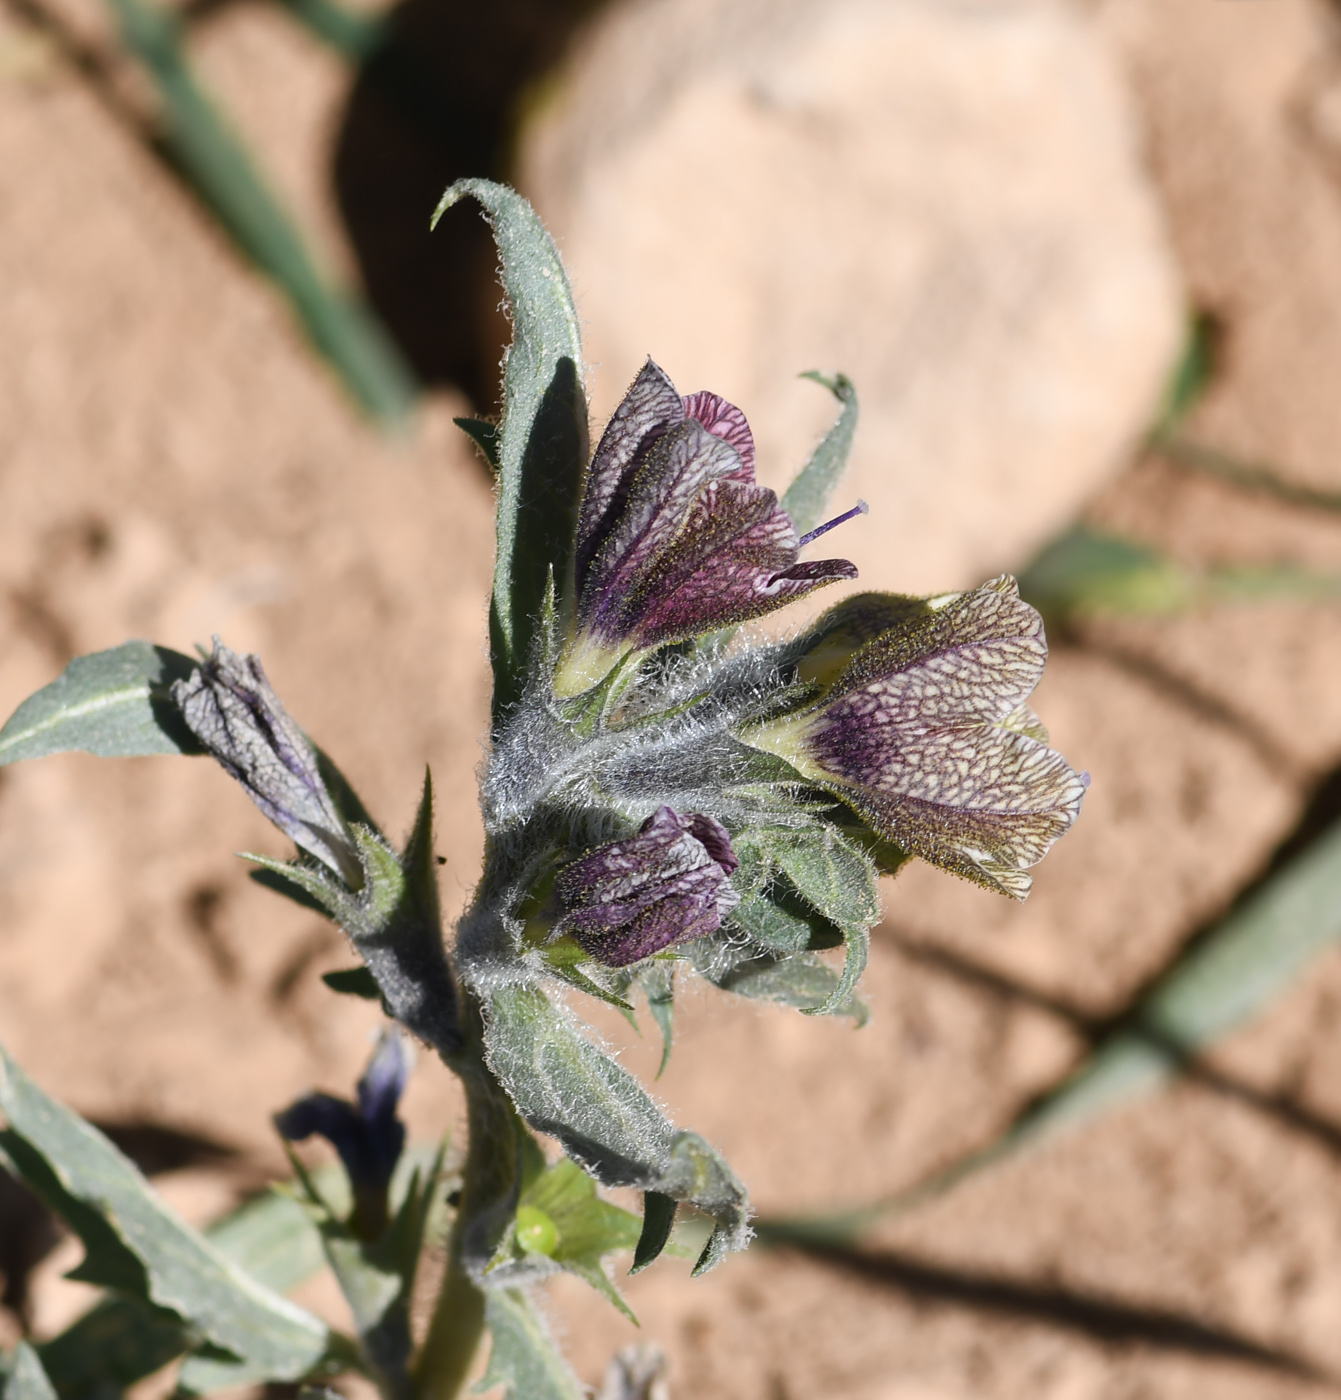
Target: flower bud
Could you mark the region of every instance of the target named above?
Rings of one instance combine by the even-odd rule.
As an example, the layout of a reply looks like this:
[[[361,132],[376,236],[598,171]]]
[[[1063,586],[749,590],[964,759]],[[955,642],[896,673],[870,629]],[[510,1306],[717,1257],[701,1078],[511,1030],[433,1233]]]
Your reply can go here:
[[[684,819],[666,805],[645,821],[636,836],[597,848],[560,870],[554,887],[564,910],[555,931],[569,933],[590,956],[609,967],[622,967],[677,944],[714,933],[739,899],[728,880],[738,864],[727,830],[712,818],[698,813]]]
[[[763,615],[832,581],[857,577],[855,567],[846,560],[797,562],[801,542],[791,519],[772,491],[756,484],[754,442],[742,411],[714,394],[701,393],[682,399],[665,373],[649,360],[610,420],[593,457],[585,485],[577,533],[575,626],[555,681],[560,694],[574,695],[599,682],[625,653],[692,638]]]
[[[299,1141],[314,1135],[326,1138],[336,1149],[348,1175],[354,1200],[351,1225],[362,1238],[377,1239],[388,1222],[388,1189],[405,1144],[405,1127],[395,1114],[409,1074],[409,1061],[401,1036],[394,1030],[384,1033],[357,1087],[357,1105],[325,1093],[310,1093],[274,1117],[277,1129],[287,1141]]]
[[[334,870],[351,890],[361,889],[364,877],[355,844],[326,787],[313,746],[284,709],[267,680],[258,657],[234,654],[215,637],[212,655],[187,680],[174,683],[171,694],[190,730],[231,776],[238,780],[261,811],[300,847]]]
[[[798,678],[820,688],[819,696],[799,711],[745,729],[745,742],[782,756],[806,778],[838,795],[884,839],[943,868],[1019,899],[1027,896],[1032,881],[1026,872],[1076,820],[1089,780],[1047,744],[1046,730],[1024,703],[1041,676],[1047,652],[1042,619],[1019,595],[1014,579],[1002,577],[972,591],[923,600],[868,594],[846,600],[819,621],[798,664]]]

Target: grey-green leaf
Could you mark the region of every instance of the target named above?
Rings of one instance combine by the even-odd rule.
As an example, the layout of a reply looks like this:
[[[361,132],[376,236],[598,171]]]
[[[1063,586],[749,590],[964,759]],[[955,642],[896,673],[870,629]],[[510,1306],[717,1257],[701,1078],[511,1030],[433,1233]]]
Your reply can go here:
[[[697,1135],[676,1130],[633,1077],[582,1034],[569,1013],[555,1006],[539,988],[515,984],[491,990],[485,1042],[490,1068],[507,1090],[521,1115],[533,1129],[556,1137],[569,1155],[602,1184],[653,1190],[696,1205],[717,1221],[712,1263],[728,1248],[743,1248],[748,1241],[748,1204],[744,1189],[721,1157]]]
[[[16,1349],[0,1394],[3,1400],[57,1400],[56,1392],[33,1348],[25,1342],[20,1342]]]
[[[842,406],[837,419],[782,498],[782,506],[791,516],[799,534],[804,534],[821,523],[833,491],[845,470],[857,424],[859,412],[857,396],[851,381],[840,373],[830,380],[813,370],[801,376],[828,388]]]
[[[42,1092],[0,1047],[0,1108],[9,1122],[0,1143],[15,1172],[83,1239],[87,1255],[73,1276],[116,1289],[183,1320],[208,1344],[255,1364],[269,1379],[297,1379],[312,1370],[325,1354],[331,1337],[324,1323],[249,1277],[163,1204],[133,1164],[90,1124]]]
[[[835,1000],[842,980],[840,975],[813,953],[797,953],[782,957],[763,955],[741,961],[712,980],[722,989],[747,998],[771,1001],[812,1013],[825,1005],[833,1007],[831,1014],[849,1015],[863,1026],[868,1016],[866,1005],[852,995],[839,1005]]]
[[[447,188],[433,216],[433,223],[463,197],[473,196],[484,208],[497,244],[514,330],[503,383],[503,413],[497,436],[499,483],[496,561],[490,621],[495,727],[520,697],[536,638],[551,569],[561,605],[571,586],[572,550],[589,445],[579,322],[566,275],[555,246],[529,203],[512,189],[483,179],[466,179]]]
[[[491,1337],[491,1350],[487,1373],[479,1385],[482,1390],[501,1385],[508,1400],[583,1400],[586,1393],[554,1344],[543,1323],[520,1289],[490,1290],[487,1296],[486,1321]]]
[[[0,731],[0,765],[77,749],[105,757],[114,757],[203,752],[183,723],[167,692],[173,681],[189,678],[197,663],[183,654],[142,641],[131,641],[113,649],[75,658],[58,678],[23,702]]]

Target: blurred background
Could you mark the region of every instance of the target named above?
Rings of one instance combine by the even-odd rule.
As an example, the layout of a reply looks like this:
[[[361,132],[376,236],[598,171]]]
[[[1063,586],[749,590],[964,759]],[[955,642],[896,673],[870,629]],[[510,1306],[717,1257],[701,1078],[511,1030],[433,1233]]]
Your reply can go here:
[[[427,228],[442,187],[463,174],[515,180],[555,233],[583,315],[596,427],[650,352],[686,392],[710,387],[746,409],[769,485],[785,484],[834,413],[804,370],[846,371],[863,402],[847,492],[872,508],[835,538],[869,587],[939,592],[1012,569],[1048,617],[1054,656],[1035,702],[1070,761],[1094,774],[1083,820],[1045,862],[1023,907],[916,866],[888,884],[865,986],[873,1018],[863,1031],[696,990],[684,996],[662,1098],[723,1149],[772,1219],[882,1200],[993,1140],[1126,1028],[1236,920],[1248,950],[1219,983],[1194,988],[1162,1070],[1126,1080],[1081,1124],[911,1209],[875,1216],[855,1248],[756,1250],[697,1282],[674,1260],[629,1283],[645,1334],[670,1352],[673,1394],[698,1400],[1062,1400],[1323,1395],[1341,1389],[1341,859],[1326,865],[1341,796],[1341,12],[1325,0],[411,0],[386,9],[340,0],[0,0],[0,715],[76,656],[139,635],[185,650],[212,634],[262,655],[276,688],[393,833],[408,827],[425,761],[434,768],[447,911],[465,903],[482,846],[474,789],[489,696],[483,622],[492,551],[490,482],[453,415],[493,413],[506,328],[488,229],[469,205]],[[309,1087],[350,1092],[377,1015],[317,979],[351,960],[336,930],[251,884],[234,850],[287,854],[279,837],[211,765],[69,756],[0,769],[0,1037],[41,1083],[112,1133],[192,1219],[207,1220],[285,1168],[269,1115]],[[60,1278],[80,1251],[9,1186],[0,1193],[0,1343],[58,1332],[92,1296]],[[550,1318],[589,1383],[635,1331],[578,1282],[552,1291]],[[447,1073],[421,1059],[407,1107],[415,1135],[451,1128],[459,1106]],[[1322,872],[1265,942],[1252,918],[1312,861]],[[655,1074],[660,1046],[598,1016],[633,1068]],[[337,1307],[319,1280],[303,1301]]]

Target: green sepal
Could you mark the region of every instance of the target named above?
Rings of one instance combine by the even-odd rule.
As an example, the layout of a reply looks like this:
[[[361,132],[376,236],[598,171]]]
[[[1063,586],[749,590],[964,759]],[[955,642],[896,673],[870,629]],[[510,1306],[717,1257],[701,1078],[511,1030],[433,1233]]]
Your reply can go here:
[[[821,524],[831,495],[846,467],[859,416],[859,407],[854,385],[841,373],[830,379],[813,370],[800,376],[826,387],[842,405],[839,416],[782,498],[781,505],[791,516],[798,534],[803,534]]]
[[[645,996],[650,1014],[660,1030],[663,1049],[656,1076],[659,1080],[667,1067],[672,1049],[674,1017],[674,974],[678,958],[653,958],[642,965],[637,972],[636,979]]]
[[[650,1266],[662,1253],[670,1238],[679,1203],[671,1197],[659,1192],[649,1191],[643,1194],[644,1211],[641,1231],[636,1245],[634,1259],[630,1273],[635,1274]]]
[[[381,993],[376,981],[371,972],[365,965],[352,968],[336,970],[322,974],[321,980],[332,990],[340,994],[353,996],[361,999],[381,1001]]]
[[[0,730],[0,765],[77,749],[103,758],[166,754],[199,754],[205,751],[186,726],[169,694],[173,681],[188,679],[198,663],[186,655],[142,641],[131,641],[115,648],[73,659],[58,678],[25,700]]]
[[[334,1338],[322,1322],[251,1278],[166,1207],[138,1171],[103,1135],[67,1108],[46,1096],[0,1047],[0,1107],[9,1123],[0,1136],[5,1165],[82,1239],[86,1257],[70,1277],[114,1289],[140,1301],[166,1320],[179,1319],[193,1339],[253,1365],[266,1379],[293,1380],[311,1373],[328,1353]]]
[[[587,408],[583,384],[580,325],[566,275],[554,244],[527,200],[508,187],[482,179],[465,179],[447,188],[433,215],[432,224],[463,197],[473,196],[484,208],[497,245],[514,332],[504,371],[502,416],[498,431],[499,491],[496,558],[490,618],[491,657],[494,671],[493,723],[496,731],[522,694],[537,638],[536,626],[551,569],[562,608],[571,590],[572,554],[588,450]]]
[[[490,1265],[493,1270],[529,1255],[542,1255],[563,1270],[582,1278],[635,1324],[637,1320],[606,1271],[604,1257],[611,1252],[634,1249],[641,1229],[638,1217],[598,1197],[594,1181],[574,1162],[563,1158],[533,1179],[521,1193],[514,1229]]]
[[[500,465],[500,449],[501,439],[499,425],[486,420],[469,417],[454,417],[453,421],[476,445],[484,457],[492,472],[497,473]]]
[[[541,957],[546,971],[576,989],[618,1009],[629,1017],[635,1009],[629,1001],[582,970],[583,963],[596,968],[587,955],[578,945],[570,940],[560,940],[541,949]]]
[[[809,953],[798,953],[780,957],[766,954],[746,958],[723,971],[703,973],[721,990],[752,999],[771,1001],[815,1014],[822,1006],[830,1008],[827,1014],[851,1016],[860,1027],[868,1020],[869,1010],[860,999],[850,994],[840,1004],[837,999],[843,978],[817,956]]]

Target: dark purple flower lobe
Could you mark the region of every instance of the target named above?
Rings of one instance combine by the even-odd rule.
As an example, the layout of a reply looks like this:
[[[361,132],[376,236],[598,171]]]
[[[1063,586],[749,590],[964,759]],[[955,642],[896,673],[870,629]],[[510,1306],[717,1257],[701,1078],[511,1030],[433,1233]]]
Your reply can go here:
[[[576,636],[560,669],[560,690],[573,694],[600,679],[621,652],[678,641],[761,616],[829,582],[857,576],[855,567],[845,560],[798,562],[799,542],[793,523],[773,492],[755,483],[753,437],[740,410],[715,394],[699,393],[682,400],[663,371],[649,360],[610,421],[594,455],[584,492],[576,552]]]
[[[739,901],[728,880],[738,863],[726,830],[712,818],[698,813],[685,819],[664,805],[645,822],[635,836],[599,847],[561,869],[555,887],[564,910],[555,930],[570,934],[594,959],[610,967],[623,967],[671,946],[716,932],[727,912]]]
[[[1077,819],[1087,783],[1047,744],[1046,732],[1024,702],[1041,675],[1047,651],[1040,615],[1020,599],[1013,579],[1002,578],[971,592],[921,602],[866,594],[846,602],[817,624],[813,656],[801,661],[801,674],[827,685],[820,699],[806,710],[750,732],[749,741],[783,755],[808,777],[837,792],[885,838],[937,865],[1022,899],[1032,883],[1026,872]]]

